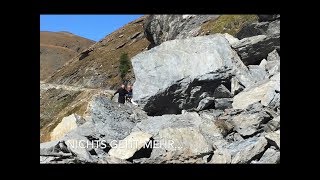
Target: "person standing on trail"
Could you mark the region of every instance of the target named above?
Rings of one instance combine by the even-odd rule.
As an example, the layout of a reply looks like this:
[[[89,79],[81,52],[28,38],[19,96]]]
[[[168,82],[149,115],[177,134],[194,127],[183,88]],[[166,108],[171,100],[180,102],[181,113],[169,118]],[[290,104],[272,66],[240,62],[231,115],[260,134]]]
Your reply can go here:
[[[118,92],[119,94],[118,99],[118,103],[124,104],[125,102],[125,97],[127,93],[128,95],[128,91],[125,89],[125,85],[123,84],[122,83],[121,88],[118,89],[114,94],[115,96]]]
[[[128,93],[126,97],[127,102],[130,102],[131,104],[132,94],[133,96],[132,91],[132,86],[128,85],[127,87],[127,91]]]

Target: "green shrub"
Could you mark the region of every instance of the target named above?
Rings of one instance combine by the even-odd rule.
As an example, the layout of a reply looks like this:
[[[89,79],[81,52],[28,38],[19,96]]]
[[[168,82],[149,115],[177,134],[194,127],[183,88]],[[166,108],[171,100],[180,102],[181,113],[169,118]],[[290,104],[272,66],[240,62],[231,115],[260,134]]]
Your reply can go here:
[[[123,79],[126,75],[131,67],[131,64],[128,56],[127,53],[122,53],[120,57],[120,61],[119,70],[121,78]]]

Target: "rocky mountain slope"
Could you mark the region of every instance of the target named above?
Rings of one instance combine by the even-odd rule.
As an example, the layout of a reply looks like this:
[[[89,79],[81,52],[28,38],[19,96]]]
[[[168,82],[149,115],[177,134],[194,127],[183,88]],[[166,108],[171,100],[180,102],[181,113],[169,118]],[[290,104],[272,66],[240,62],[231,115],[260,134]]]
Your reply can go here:
[[[60,68],[69,60],[88,47],[94,43],[94,41],[78,36],[72,34],[67,32],[51,32],[41,31],[40,34],[40,80],[43,80],[47,78]]]
[[[83,51],[66,64],[45,82],[57,84],[62,84],[74,86],[81,86],[93,88],[101,88],[114,89],[118,87],[123,81],[118,70],[120,57],[122,53],[128,53],[129,58],[131,58],[139,53],[144,51],[167,40],[219,33],[231,33],[232,35],[241,30],[244,26],[253,22],[258,22],[258,15],[160,15],[145,15],[138,19],[125,25],[121,28],[110,34],[89,48]],[[131,67],[124,80],[134,82],[134,75]]]
[[[150,43],[145,43],[151,50],[144,50],[131,58],[132,66],[135,79],[133,100],[138,106],[129,103],[120,106],[110,98],[111,90],[107,91],[102,88],[92,88],[93,84],[83,81],[64,81],[62,77],[56,84],[43,83],[40,88],[42,92],[41,97],[44,109],[42,114],[44,125],[42,131],[45,143],[40,143],[40,163],[224,163],[229,164],[280,163],[280,15],[261,15],[255,16],[254,21],[249,20],[233,30],[236,34],[219,33],[203,36],[198,28],[200,33],[194,37],[194,28],[185,21],[189,21],[193,18],[203,20],[200,24],[211,23],[204,17],[198,17],[187,15],[180,16],[150,16],[144,25]],[[175,32],[175,36],[169,35],[157,34],[159,27],[164,29],[164,24],[169,24],[170,28],[180,27],[181,36]],[[76,58],[69,64],[65,64],[65,68],[73,63],[77,64],[80,60]],[[54,122],[50,122],[50,115],[51,111],[56,118]],[[83,60],[91,56],[96,49],[89,52]],[[212,22],[216,22],[226,15],[221,15]],[[71,110],[77,106],[82,110]],[[58,105],[62,110],[57,109],[58,102],[63,105]],[[191,32],[185,34],[184,30]],[[230,23],[235,25],[239,23]]]
[[[50,83],[77,86],[82,86],[92,88],[103,88],[114,89],[122,82],[118,68],[119,64],[119,60],[122,53],[127,53],[130,58],[143,51],[145,51],[149,44],[144,35],[143,26],[144,21],[147,16],[144,16],[132,22],[131,22],[107,36],[89,48],[83,51],[66,64],[51,77],[46,82]],[[125,79],[129,80],[133,78],[133,74],[130,69]]]

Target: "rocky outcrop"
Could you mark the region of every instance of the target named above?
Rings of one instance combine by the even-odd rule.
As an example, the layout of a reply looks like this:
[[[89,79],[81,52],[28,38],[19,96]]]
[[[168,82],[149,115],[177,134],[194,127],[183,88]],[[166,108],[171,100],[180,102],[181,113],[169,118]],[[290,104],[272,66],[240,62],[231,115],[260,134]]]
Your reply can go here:
[[[209,20],[215,19],[219,17],[219,15],[150,15],[144,25],[144,30],[146,37],[151,43],[150,47],[157,46],[164,42],[169,40],[178,39],[197,36],[201,26],[203,23]]]
[[[259,20],[260,21],[273,21],[277,19],[280,19],[280,14],[266,15],[261,15],[263,14],[259,15],[258,14]]]
[[[234,75],[243,86],[248,86],[254,82],[249,70],[243,64],[235,52],[231,48],[229,42],[220,34],[209,36],[170,41],[163,43],[159,46],[147,52],[141,53],[133,58],[132,62],[136,80],[134,84],[135,92],[134,101],[143,106],[145,111],[150,115],[159,115],[167,113],[175,114],[180,113],[182,109],[190,109],[197,108],[200,101],[207,97],[230,97],[230,93],[221,86],[222,84],[226,87],[230,87],[230,80]]]
[[[262,35],[266,35],[279,34],[280,32],[280,20],[275,20],[277,21],[267,22],[261,22],[249,24],[241,29],[237,34],[236,37],[240,39],[241,39],[253,36]]]
[[[271,52],[276,49],[280,49],[280,34],[274,34],[270,36],[264,35],[259,35],[246,38],[242,39],[236,43],[232,44],[232,46],[237,52],[241,59],[245,65],[256,65],[260,63],[262,59],[266,58],[270,52]]]

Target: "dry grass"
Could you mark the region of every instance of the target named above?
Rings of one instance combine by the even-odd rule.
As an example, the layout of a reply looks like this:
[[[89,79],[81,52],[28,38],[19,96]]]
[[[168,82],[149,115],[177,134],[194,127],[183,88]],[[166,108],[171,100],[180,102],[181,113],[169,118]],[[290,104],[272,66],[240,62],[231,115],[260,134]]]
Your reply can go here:
[[[205,23],[201,26],[200,33],[202,35],[206,34],[223,33],[227,33],[234,36],[247,24],[248,24],[259,21],[257,15],[221,15],[220,17],[214,20],[209,21]]]
[[[94,43],[93,41],[77,36],[70,34],[66,33],[46,32],[40,32],[40,80],[44,80],[50,76],[60,68],[69,60],[76,56],[80,52]]]
[[[40,104],[40,142],[50,141],[50,134],[55,127],[61,122],[63,118],[72,114],[75,113],[81,116],[83,116],[87,110],[88,104],[93,96],[100,90],[84,91],[69,91],[61,89],[50,89],[41,93]]]

